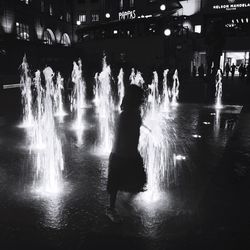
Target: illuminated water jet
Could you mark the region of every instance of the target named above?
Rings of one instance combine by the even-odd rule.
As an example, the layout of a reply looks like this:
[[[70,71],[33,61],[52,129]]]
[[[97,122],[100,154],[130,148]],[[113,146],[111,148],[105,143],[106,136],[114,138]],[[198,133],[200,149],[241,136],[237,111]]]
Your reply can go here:
[[[115,113],[115,106],[111,86],[111,70],[110,66],[106,62],[106,56],[103,59],[103,65],[102,72],[98,76],[98,82],[96,90],[97,99],[96,106],[96,110],[98,115],[99,123],[99,138],[98,147],[100,152],[104,154],[110,153],[112,147],[114,135]]]
[[[216,109],[218,109],[222,108],[222,76],[220,68],[217,72],[216,79],[216,85],[215,100],[215,105]]]
[[[72,128],[77,131],[77,135],[78,145],[82,145],[82,136],[84,128],[84,123],[83,118],[85,111],[84,113],[84,108],[86,108],[86,99],[85,95],[86,95],[85,85],[86,85],[84,80],[82,76],[82,63],[80,59],[79,59],[78,63],[74,62],[73,65],[72,77],[72,81],[74,85],[73,91],[71,95],[71,111],[75,111],[75,120],[73,123]]]
[[[121,67],[118,77],[118,100],[119,98],[118,104],[119,110],[120,108],[120,107],[122,103],[123,98],[125,93],[124,82],[124,72],[122,68]]]
[[[175,72],[173,76],[173,86],[171,91],[171,95],[172,99],[171,100],[171,104],[172,106],[176,106],[178,104],[177,101],[179,97],[179,85],[180,85],[178,76],[178,72],[176,69]]]
[[[25,55],[23,58],[23,61],[21,65],[21,77],[20,81],[21,89],[22,100],[23,110],[23,122],[21,126],[22,127],[29,127],[33,126],[34,118],[33,119],[32,106],[32,100],[33,102],[32,95],[32,88],[31,90],[32,84],[32,80],[30,75],[29,68],[26,57]]]
[[[64,88],[63,83],[64,79],[62,78],[60,73],[57,74],[56,83],[54,96],[55,108],[55,116],[59,116],[61,118],[64,116],[67,115],[65,111],[64,112],[63,97],[63,92]],[[61,122],[62,120],[60,118],[60,120]]]

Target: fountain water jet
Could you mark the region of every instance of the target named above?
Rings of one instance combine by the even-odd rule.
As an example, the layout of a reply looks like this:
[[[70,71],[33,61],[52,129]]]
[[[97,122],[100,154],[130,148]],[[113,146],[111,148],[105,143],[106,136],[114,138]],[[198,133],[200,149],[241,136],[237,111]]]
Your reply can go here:
[[[43,73],[45,77],[45,82],[46,84],[45,89],[42,88],[40,74],[39,70],[36,72],[35,83],[37,93],[36,106],[36,114],[34,122],[34,132],[32,137],[33,145],[37,145],[41,147],[30,148],[34,151],[34,158],[35,174],[33,186],[35,191],[43,194],[47,194],[58,193],[62,191],[62,172],[64,168],[64,163],[62,151],[62,147],[61,142],[57,135],[55,126],[53,110],[54,87],[53,78],[54,74],[51,68],[48,67],[44,69]],[[40,149],[35,151],[35,149]]]
[[[30,76],[28,63],[27,62],[26,56],[24,56],[23,59],[23,61],[21,65],[21,77],[20,81],[22,98],[23,110],[23,122],[21,126],[24,127],[29,127],[33,126],[34,118],[32,112],[32,101],[33,103],[32,94],[32,90],[31,88],[32,84],[32,80]]]
[[[222,96],[222,76],[220,68],[217,72],[216,79],[216,86],[215,101],[215,105],[216,109],[218,109],[222,108],[222,100],[221,102]]]
[[[121,67],[118,77],[118,97],[119,101],[118,104],[120,110],[120,106],[121,106],[125,91],[124,84],[124,72],[122,68]]]
[[[167,83],[167,78],[169,70],[167,68],[165,71],[164,69],[163,78],[163,86],[161,102],[162,106],[162,111],[165,112],[163,111],[168,111],[170,102],[169,97],[169,89]]]
[[[177,105],[177,101],[179,97],[179,85],[180,85],[178,76],[178,72],[176,69],[175,72],[173,76],[173,86],[171,91],[172,101],[171,99],[171,104],[172,106],[176,106]]]
[[[77,137],[79,146],[81,143],[82,145],[82,135],[84,128],[83,120],[84,112],[84,108],[86,107],[85,90],[85,82],[82,76],[82,63],[80,59],[78,62],[78,65],[75,61],[73,64],[72,78],[72,82],[74,82],[74,87],[73,91],[71,95],[71,111],[74,110],[76,114],[76,117],[74,122],[72,128],[77,131]]]
[[[112,94],[111,83],[111,71],[110,67],[106,62],[106,58],[104,55],[103,62],[103,67],[101,72],[98,77],[98,82],[96,92],[98,102],[97,103],[97,110],[99,122],[99,134],[100,132],[99,141],[99,146],[98,144],[99,149],[103,154],[107,154],[111,152],[113,141],[114,136],[115,112],[115,106]]]
[[[64,111],[63,104],[63,92],[62,94],[63,88],[64,90],[63,83],[64,79],[62,78],[60,73],[57,74],[57,75],[55,91],[54,99],[55,101],[55,116],[59,116],[61,118],[66,115],[66,112]],[[61,119],[60,121],[62,121]]]

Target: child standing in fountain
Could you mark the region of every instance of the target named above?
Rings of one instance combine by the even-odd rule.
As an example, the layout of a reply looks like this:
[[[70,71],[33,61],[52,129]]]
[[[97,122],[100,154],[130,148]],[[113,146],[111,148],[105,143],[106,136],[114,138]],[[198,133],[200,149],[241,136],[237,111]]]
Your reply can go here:
[[[120,115],[117,127],[114,145],[109,159],[109,168],[107,190],[110,196],[110,205],[107,211],[107,216],[114,222],[119,222],[120,219],[115,209],[116,198],[118,191],[128,192],[134,194],[144,191],[144,187],[146,183],[146,174],[144,170],[143,160],[138,150],[138,146],[140,133],[140,127],[142,123],[140,108],[143,102],[143,90],[139,87],[135,85],[129,85],[126,92],[121,105],[121,109],[122,111]]]

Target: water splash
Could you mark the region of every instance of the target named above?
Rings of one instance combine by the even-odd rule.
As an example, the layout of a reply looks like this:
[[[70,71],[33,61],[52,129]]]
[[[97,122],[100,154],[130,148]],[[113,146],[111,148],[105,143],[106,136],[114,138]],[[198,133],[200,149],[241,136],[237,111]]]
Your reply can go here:
[[[179,85],[180,85],[178,76],[178,72],[176,69],[175,72],[173,76],[173,86],[171,92],[172,99],[171,101],[171,105],[174,106],[178,105],[177,101],[179,97]]]
[[[32,106],[32,101],[33,103],[32,94],[32,90],[31,88],[32,84],[32,80],[30,74],[26,56],[24,56],[23,59],[21,66],[21,77],[20,81],[21,89],[22,100],[23,110],[23,121],[21,126],[24,127],[29,127],[33,126],[34,118],[33,119]]]
[[[223,107],[222,104],[222,76],[220,68],[217,72],[216,79],[216,85],[215,100],[215,105],[216,109],[219,109]]]
[[[63,83],[64,79],[62,78],[60,73],[58,73],[57,76],[55,90],[54,96],[55,110],[55,116],[57,116],[61,118],[63,118],[63,116],[67,115],[65,111],[64,112],[63,96],[63,92],[64,88]],[[60,122],[62,122],[62,119],[60,119]]]
[[[129,78],[130,84],[135,84],[135,79],[136,73],[135,75],[135,70],[136,69],[132,68],[131,73]]]
[[[134,79],[134,84],[142,88],[144,83],[145,83],[145,82],[140,71],[137,71],[137,72]]]
[[[119,98],[118,106],[120,107],[122,103],[122,100],[124,96],[125,92],[124,83],[124,72],[122,68],[121,67],[118,77],[118,100]]]
[[[75,111],[75,120],[73,123],[72,128],[77,131],[78,146],[82,144],[82,136],[84,128],[83,115],[84,117],[84,108],[86,107],[85,90],[85,82],[82,76],[82,63],[80,59],[77,64],[75,61],[73,64],[72,78],[72,82],[74,82],[74,87],[73,91],[71,95],[71,110]]]
[[[166,111],[168,111],[170,102],[169,97],[169,91],[171,90],[169,90],[167,78],[169,71],[167,68],[165,71],[164,69],[163,76],[163,86],[161,102],[162,104],[162,108],[163,112]]]
[[[62,172],[64,168],[64,162],[63,158],[61,141],[57,135],[55,126],[53,108],[54,86],[53,78],[54,74],[51,68],[47,66],[43,72],[45,79],[45,89],[42,88],[40,76],[40,72],[38,71],[36,72],[35,83],[37,93],[36,106],[36,113],[34,131],[32,140],[34,145],[44,145],[38,149],[37,147],[30,149],[34,151],[34,163],[35,169],[34,186],[34,190],[42,194],[47,194],[58,193],[62,191]]]
[[[111,83],[111,70],[110,66],[106,62],[106,56],[103,59],[103,66],[102,71],[98,77],[98,81],[96,92],[98,102],[96,107],[99,121],[99,134],[100,132],[98,147],[101,153],[106,154],[110,153],[112,147],[114,135],[115,111],[115,106],[112,94]]]

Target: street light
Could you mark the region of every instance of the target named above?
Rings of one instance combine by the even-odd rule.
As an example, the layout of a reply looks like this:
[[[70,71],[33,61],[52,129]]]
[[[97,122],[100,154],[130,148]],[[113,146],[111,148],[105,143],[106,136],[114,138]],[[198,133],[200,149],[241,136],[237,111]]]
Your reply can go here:
[[[164,35],[166,36],[170,36],[171,34],[171,30],[167,28],[167,29],[164,30]]]
[[[108,20],[110,17],[110,13],[106,13],[105,16]]]
[[[166,9],[166,5],[164,4],[163,3],[160,7],[161,12],[162,11],[165,11]]]
[[[80,24],[81,26],[81,21],[77,20],[76,24],[79,26]]]

